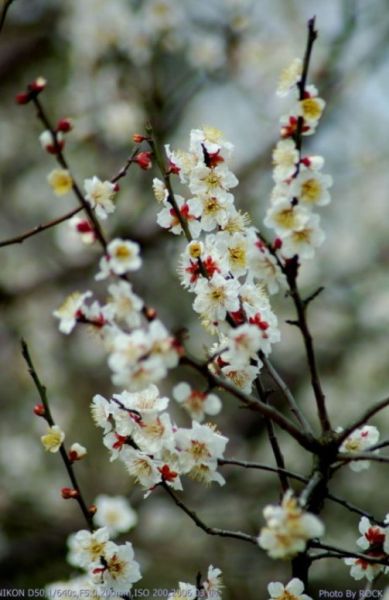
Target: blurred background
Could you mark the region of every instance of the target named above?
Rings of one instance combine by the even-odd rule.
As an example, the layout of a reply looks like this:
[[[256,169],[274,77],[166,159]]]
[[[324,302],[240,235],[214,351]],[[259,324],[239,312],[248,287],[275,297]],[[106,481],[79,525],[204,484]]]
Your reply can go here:
[[[325,172],[334,175],[333,203],[320,212],[328,238],[313,260],[305,264],[301,274],[302,291],[308,295],[320,284],[326,288],[309,309],[331,420],[342,427],[389,391],[389,334],[388,139],[389,115],[388,0],[120,0],[14,0],[0,38],[1,115],[0,120],[1,202],[0,241],[61,215],[76,206],[74,197],[54,198],[46,179],[55,161],[42,151],[37,137],[41,130],[30,106],[16,106],[13,96],[40,74],[49,80],[43,99],[54,120],[68,115],[76,125],[67,139],[66,154],[77,181],[94,176],[109,180],[125,161],[132,148],[131,134],[141,131],[149,118],[162,142],[186,148],[191,127],[218,126],[236,146],[232,167],[241,182],[236,191],[238,207],[250,212],[254,223],[260,226],[272,188],[271,151],[279,136],[279,118],[289,103],[274,97],[280,71],[304,51],[307,19],[316,14],[319,37],[314,52],[310,78],[328,104],[317,134],[304,141],[307,149],[326,158]],[[17,245],[1,248],[0,293],[1,314],[0,521],[0,587],[39,587],[76,574],[65,560],[67,534],[84,527],[77,505],[61,500],[60,488],[69,484],[59,457],[44,453],[39,439],[45,424],[31,413],[38,399],[20,356],[19,338],[27,339],[38,370],[48,388],[53,414],[71,442],[77,441],[89,448],[88,458],[75,467],[89,503],[99,494],[124,494],[139,513],[139,524],[130,536],[144,575],[140,588],[172,588],[178,580],[191,582],[212,563],[224,570],[225,600],[265,598],[268,581],[290,579],[289,564],[269,559],[262,551],[241,541],[207,537],[159,491],[144,501],[140,490],[131,486],[123,467],[110,461],[88,411],[94,393],[108,395],[114,391],[102,349],[88,329],[81,329],[68,337],[60,334],[52,313],[72,290],[101,289],[93,280],[99,249],[82,246],[65,223]],[[122,182],[117,211],[105,226],[109,235],[129,237],[141,243],[146,267],[133,278],[136,288],[173,331],[186,326],[190,331],[189,348],[200,356],[207,341],[191,309],[192,298],[178,284],[175,267],[182,241],[158,229],[150,174],[133,168]],[[278,481],[274,475],[223,467],[227,486],[206,488],[186,482],[186,501],[210,525],[257,534],[263,524],[262,507],[278,498]],[[275,348],[273,360],[313,423],[317,423],[299,331],[284,322],[294,314],[290,301],[281,296],[272,299],[281,324],[282,342]],[[214,421],[230,440],[225,455],[273,464],[261,419],[225,398],[223,412]],[[384,465],[375,464],[357,476],[346,466],[332,479],[331,490],[383,518],[388,511]],[[327,529],[326,541],[356,550],[359,517],[328,501],[323,514]],[[316,562],[311,570],[312,590],[365,587],[351,579],[343,562],[331,559]],[[279,435],[290,469],[308,475],[311,459],[283,434]],[[160,389],[167,394],[184,373],[173,373]],[[379,427],[384,438],[389,418],[385,412],[371,422]],[[187,415],[173,408],[177,423],[189,426]],[[274,395],[274,403],[281,408],[283,400]],[[373,587],[385,587],[384,578]]]

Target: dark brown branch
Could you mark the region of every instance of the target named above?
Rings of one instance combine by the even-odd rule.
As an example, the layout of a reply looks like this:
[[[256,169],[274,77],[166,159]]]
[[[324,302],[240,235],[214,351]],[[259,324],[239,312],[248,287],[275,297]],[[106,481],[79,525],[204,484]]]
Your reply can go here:
[[[304,431],[313,434],[311,427],[304,415],[298,406],[294,397],[289,388],[285,382],[267,357],[262,353],[260,357],[264,365],[270,376],[273,380],[287,401],[291,411],[294,415],[302,427]]]
[[[358,428],[363,425],[373,416],[381,410],[389,406],[389,398],[385,398],[370,408],[355,422],[344,430],[339,436],[337,440],[339,447],[346,438]]]
[[[283,473],[288,477],[304,483],[308,482],[308,479],[296,473],[291,471],[284,468],[278,468],[269,466],[264,464],[240,460],[231,458],[233,459],[219,459],[217,463],[221,466],[237,466],[242,467],[248,469],[256,469],[276,473]]]
[[[311,383],[315,397],[320,421],[323,432],[329,432],[331,428],[325,402],[325,396],[321,384],[317,364],[313,340],[306,318],[306,307],[300,295],[297,284],[295,273],[286,272],[291,296],[296,307],[298,325],[302,335],[304,343],[308,365],[310,373]]]
[[[374,564],[380,564],[388,566],[389,562],[389,556],[385,559],[378,558],[372,557],[368,555],[356,552],[350,551],[331,545],[320,542],[313,541],[309,543],[311,548],[316,548],[326,550],[331,553],[331,557],[335,557],[336,554],[338,558],[354,558],[361,559],[369,563]],[[316,560],[319,558],[323,558],[328,556],[324,556],[318,555],[317,559],[314,554],[312,557],[311,555],[311,560]]]
[[[84,207],[78,207],[60,217],[50,221],[44,224],[40,224],[29,230],[17,236],[10,238],[6,240],[0,241],[0,247],[2,247],[14,244],[23,243],[23,241],[31,237],[55,226],[59,224],[68,220],[81,211]]]
[[[181,360],[181,364],[186,364],[192,367],[203,375],[208,381],[211,387],[218,387],[230,393],[250,408],[260,413],[264,416],[271,419],[275,423],[282,429],[286,431],[303,447],[313,453],[315,453],[319,450],[320,446],[314,437],[302,431],[297,427],[287,418],[275,409],[261,401],[251,396],[244,393],[235,386],[215,375],[209,369],[207,363],[203,364],[185,355]]]
[[[371,521],[381,526],[385,526],[384,522],[379,520],[373,515],[342,498],[327,491],[326,498],[342,506],[351,512],[367,517]],[[255,469],[277,473],[282,469],[280,469],[263,464],[254,462],[240,460],[232,458],[230,459],[219,459],[217,463],[221,466],[236,466],[248,469]],[[308,478],[287,469],[283,469],[282,471],[291,479],[305,483],[309,482]]]
[[[378,462],[385,463],[389,463],[389,457],[385,456],[381,456],[377,454],[368,453],[368,452],[364,453],[348,454],[338,454],[335,460],[341,461],[347,463],[354,461],[358,461],[365,460]]]
[[[265,422],[268,436],[278,470],[277,471],[282,491],[285,492],[289,487],[287,476],[284,472],[285,468],[285,462],[271,419],[265,417]],[[256,388],[260,399],[264,404],[268,405],[267,395],[260,380],[259,375],[256,380]]]
[[[4,26],[8,11],[10,7],[13,3],[16,0],[5,0],[4,6],[1,13],[0,18],[0,34],[2,31]]]
[[[188,515],[197,526],[208,534],[216,536],[233,538],[238,539],[257,545],[257,538],[248,534],[242,532],[226,530],[223,529],[210,527],[203,522],[194,511],[190,509],[181,501],[167,484],[163,482],[160,485],[168,494],[179,508]]]
[[[41,401],[45,409],[43,417],[50,426],[54,426],[55,422],[51,413],[48,400],[46,387],[42,384],[32,361],[30,353],[26,342],[22,339],[21,344],[23,357],[28,367],[29,372],[37,390]],[[77,491],[77,495],[75,499],[78,503],[86,521],[89,529],[93,532],[93,518],[84,500],[71,462],[68,456],[65,445],[62,443],[59,450],[62,459],[71,482],[73,489]]]

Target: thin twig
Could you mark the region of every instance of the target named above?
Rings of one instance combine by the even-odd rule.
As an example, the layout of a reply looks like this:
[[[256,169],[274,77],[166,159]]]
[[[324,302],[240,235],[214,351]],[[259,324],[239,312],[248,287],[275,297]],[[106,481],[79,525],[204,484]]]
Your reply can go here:
[[[337,558],[355,558],[360,559],[372,564],[380,564],[388,566],[389,562],[389,556],[384,559],[380,558],[372,557],[368,555],[356,552],[350,551],[331,545],[316,541],[310,541],[310,548],[316,548],[330,551],[332,558],[332,553],[337,554]],[[310,560],[318,560],[313,555]],[[325,558],[322,555],[321,558]]]
[[[271,406],[267,405],[260,400],[244,393],[237,387],[214,374],[209,369],[207,363],[203,364],[187,355],[181,358],[181,363],[189,365],[202,374],[208,381],[211,387],[219,387],[227,391],[237,398],[247,406],[252,409],[271,419],[282,429],[286,431],[303,447],[313,453],[317,452],[319,448],[319,444],[314,437],[302,431],[297,427],[287,418],[277,410]]]
[[[265,422],[269,440],[278,469],[278,476],[280,481],[281,489],[284,493],[289,487],[288,480],[286,474],[284,473],[285,467],[285,462],[271,419],[265,417]],[[259,375],[256,380],[256,388],[260,399],[264,404],[268,405],[267,395],[260,380]]]
[[[80,206],[67,213],[61,217],[55,219],[48,222],[44,224],[40,224],[29,230],[17,236],[10,238],[6,240],[0,241],[0,247],[21,243],[25,240],[31,237],[55,226],[70,219],[72,217],[81,211],[84,208]]]
[[[219,459],[217,463],[221,466],[237,466],[242,467],[248,469],[256,469],[276,473],[283,473],[288,477],[304,483],[308,483],[308,479],[292,471],[288,470],[284,468],[272,467],[264,464],[246,461],[230,458],[232,459]]]
[[[381,410],[389,406],[389,397],[380,401],[372,407],[367,410],[359,419],[340,433],[337,439],[338,446],[340,446],[346,438],[358,428],[363,425],[373,416]]]
[[[168,494],[172,498],[176,505],[188,515],[196,525],[208,534],[211,535],[223,537],[228,537],[242,540],[257,545],[257,538],[248,534],[242,532],[210,527],[202,521],[194,511],[190,509],[182,502],[165,482],[159,484]]]
[[[43,417],[50,426],[54,426],[55,422],[52,416],[49,405],[46,388],[41,382],[33,363],[27,344],[25,340],[21,340],[22,354],[39,395],[40,398],[45,410]],[[65,445],[62,442],[59,451],[72,485],[72,488],[77,491],[77,496],[75,497],[85,518],[89,529],[93,532],[93,518],[84,500],[71,462],[68,456]]]
[[[8,11],[10,7],[15,0],[5,0],[5,3],[3,9],[1,13],[0,20],[0,33],[2,32],[5,22]]]
[[[379,456],[381,455],[365,452],[366,453],[361,453],[351,454],[344,453],[337,455],[336,460],[341,461],[347,463],[354,461],[372,461],[384,463],[389,463],[389,456]]]
[[[273,380],[287,401],[289,405],[291,411],[305,431],[311,434],[314,434],[311,427],[304,415],[298,406],[294,397],[289,388],[278,372],[272,364],[270,360],[262,353],[260,357],[266,369]]]

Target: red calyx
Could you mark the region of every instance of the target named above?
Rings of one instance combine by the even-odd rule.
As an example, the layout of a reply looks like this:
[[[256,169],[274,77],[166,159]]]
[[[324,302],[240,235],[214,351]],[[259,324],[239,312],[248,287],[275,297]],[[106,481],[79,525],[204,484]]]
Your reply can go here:
[[[245,321],[245,315],[242,309],[237,310],[239,311],[231,312],[229,313],[232,318],[237,325],[240,325],[244,323]]]
[[[269,324],[265,321],[262,320],[260,313],[256,313],[254,316],[249,318],[249,323],[255,325],[260,329],[263,331],[265,331],[269,328]]]
[[[216,151],[218,152],[212,153],[208,153],[207,156],[207,162],[208,162],[207,166],[212,168],[223,162],[224,162],[224,158],[220,155],[220,150]]]
[[[20,92],[15,96],[15,100],[17,104],[21,105],[25,105],[26,104],[30,101],[32,97],[30,93],[26,92]]]
[[[158,469],[161,474],[163,480],[166,481],[172,481],[177,477],[178,473],[174,471],[171,471],[169,465],[165,464],[161,467],[158,467]]]
[[[176,164],[169,160],[168,162],[168,166],[167,173],[170,174],[178,175],[180,171],[180,169]]]

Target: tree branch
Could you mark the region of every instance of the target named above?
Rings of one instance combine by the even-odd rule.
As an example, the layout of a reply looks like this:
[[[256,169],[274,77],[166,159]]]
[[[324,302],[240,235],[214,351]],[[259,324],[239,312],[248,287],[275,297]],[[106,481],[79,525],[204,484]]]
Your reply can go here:
[[[5,0],[4,6],[1,13],[0,18],[0,33],[2,32],[5,22],[8,11],[10,7],[13,3],[16,0]]]
[[[46,387],[42,384],[32,361],[28,346],[25,340],[21,340],[22,355],[28,367],[29,372],[37,390],[40,398],[45,410],[43,417],[50,426],[54,426],[55,422],[51,413],[48,400]],[[93,518],[84,500],[71,462],[68,456],[65,445],[62,442],[59,451],[72,485],[73,489],[77,491],[77,495],[75,499],[78,503],[86,521],[88,527],[92,532],[94,529],[93,522]]]
[[[29,230],[17,236],[10,238],[6,240],[0,241],[0,247],[2,247],[14,244],[21,243],[25,240],[31,237],[55,226],[70,219],[72,217],[83,210],[83,207],[78,207],[60,217],[50,221],[44,224],[40,224]]]
[[[223,529],[210,527],[203,522],[194,511],[190,509],[182,502],[165,482],[159,484],[168,494],[179,508],[188,515],[197,526],[208,534],[211,535],[223,537],[228,537],[238,539],[257,545],[257,538],[248,534],[240,532],[225,530]]]
[[[389,397],[380,401],[370,408],[355,422],[340,433],[337,439],[338,445],[339,447],[346,438],[358,428],[363,425],[373,416],[381,410],[389,406]]]
[[[202,364],[191,358],[190,359],[187,355],[181,358],[181,363],[189,365],[202,374],[208,381],[211,387],[218,387],[223,389],[239,399],[243,404],[269,418],[276,423],[282,429],[286,431],[303,447],[313,453],[317,452],[321,446],[313,436],[303,432],[288,419],[275,409],[260,400],[245,394],[235,386],[215,375],[209,369],[207,363]]]

